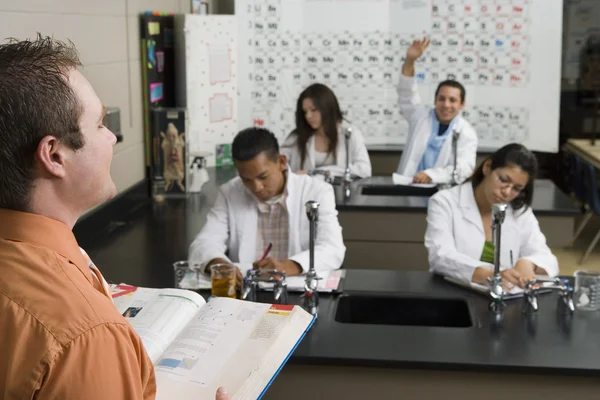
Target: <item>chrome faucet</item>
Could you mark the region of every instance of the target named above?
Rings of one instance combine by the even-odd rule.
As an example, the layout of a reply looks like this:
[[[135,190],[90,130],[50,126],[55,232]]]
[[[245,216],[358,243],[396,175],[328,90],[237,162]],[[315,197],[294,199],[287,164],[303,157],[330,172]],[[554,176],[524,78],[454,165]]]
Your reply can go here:
[[[453,165],[453,169],[450,182],[441,183],[437,186],[441,190],[450,188],[455,186],[459,184],[457,164],[457,144],[460,134],[459,130],[453,129],[452,136]]]
[[[319,277],[317,275],[314,264],[315,242],[317,232],[318,214],[319,203],[315,201],[308,201],[305,205],[310,225],[309,250],[309,270],[306,275],[303,298],[303,308],[316,317],[318,314],[319,299],[317,290]]]
[[[457,144],[460,134],[459,130],[454,129],[452,133],[452,145],[454,157],[454,161],[451,182],[450,186],[455,186],[459,184],[458,180],[457,159]]]
[[[332,184],[333,184],[333,178],[331,172],[328,170],[321,170],[316,169],[308,171],[308,175],[312,176],[319,175],[323,175],[324,177],[325,182]]]
[[[344,196],[346,199],[350,197],[351,192],[350,188],[350,184],[352,181],[352,176],[350,170],[350,157],[349,144],[352,132],[352,127],[347,127],[345,133],[345,138],[346,160],[346,165],[343,178],[343,182]]]
[[[253,302],[257,301],[257,291],[259,282],[274,283],[274,302],[280,304],[288,304],[289,302],[286,277],[286,273],[276,270],[248,270],[245,278],[244,279],[244,289],[242,293],[242,300],[253,301]]]
[[[503,308],[504,302],[503,304],[504,291],[502,283],[502,277],[500,273],[501,236],[501,226],[504,221],[507,205],[500,203],[492,205],[492,233],[494,245],[494,273],[492,277],[488,278],[490,285],[490,294],[491,298],[490,309],[495,312],[499,312]]]
[[[540,291],[552,290],[553,291],[558,291],[559,299],[559,307],[563,306],[568,313],[572,313],[576,310],[573,301],[573,287],[566,278],[557,277],[553,279],[536,278],[531,280],[528,280],[525,287],[523,312],[528,313],[537,312],[539,308],[538,303],[538,296]],[[553,285],[542,285],[546,282],[551,282]]]

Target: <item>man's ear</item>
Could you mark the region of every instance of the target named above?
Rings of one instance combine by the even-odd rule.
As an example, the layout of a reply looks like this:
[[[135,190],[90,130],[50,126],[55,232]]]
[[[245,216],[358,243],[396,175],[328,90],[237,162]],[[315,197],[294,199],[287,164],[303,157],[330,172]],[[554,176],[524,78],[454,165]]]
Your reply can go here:
[[[278,157],[278,161],[280,165],[280,170],[283,171],[287,169],[287,156],[283,154],[280,154]]]
[[[42,171],[48,174],[58,177],[63,177],[66,175],[65,166],[65,153],[66,147],[60,144],[58,140],[53,136],[45,136],[40,142],[36,150],[36,161]]]

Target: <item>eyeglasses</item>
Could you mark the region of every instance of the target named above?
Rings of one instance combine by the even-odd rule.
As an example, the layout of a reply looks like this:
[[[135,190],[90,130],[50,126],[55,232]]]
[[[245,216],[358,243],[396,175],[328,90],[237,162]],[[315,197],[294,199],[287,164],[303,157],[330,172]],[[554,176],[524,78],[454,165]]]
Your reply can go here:
[[[519,187],[510,182],[511,181],[507,178],[502,176],[498,173],[499,172],[493,171],[497,181],[503,189],[508,188],[510,187],[512,192],[515,194],[520,194],[524,189],[523,187]]]

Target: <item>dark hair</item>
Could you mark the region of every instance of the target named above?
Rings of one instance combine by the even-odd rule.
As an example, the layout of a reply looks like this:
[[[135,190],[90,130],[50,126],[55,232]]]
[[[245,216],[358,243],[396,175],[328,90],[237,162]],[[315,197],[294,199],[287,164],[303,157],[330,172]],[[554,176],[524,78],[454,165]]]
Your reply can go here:
[[[338,142],[338,128],[337,124],[343,120],[343,116],[336,96],[330,88],[323,84],[316,83],[307,87],[300,95],[297,101],[297,105],[295,115],[296,127],[292,134],[296,135],[297,139],[295,145],[299,148],[301,161],[300,168],[303,168],[307,153],[307,142],[314,133],[313,129],[306,121],[303,109],[303,100],[310,99],[321,114],[322,124],[325,133],[329,140],[328,153],[333,155],[336,160],[336,150]]]
[[[490,168],[492,171],[496,169],[512,165],[517,166],[528,174],[528,181],[525,187],[515,199],[510,203],[515,211],[525,206],[525,210],[531,205],[534,191],[534,181],[537,175],[538,165],[536,157],[532,152],[522,145],[517,143],[512,143],[502,147],[481,163],[476,169],[473,174],[467,181],[471,181],[474,189],[484,180],[483,165],[489,160],[491,160]]]
[[[35,154],[41,140],[50,135],[73,150],[77,150],[83,147],[84,139],[79,127],[79,119],[83,111],[78,98],[68,83],[69,69],[81,66],[76,49],[72,43],[66,43],[38,34],[36,39],[20,41],[10,39],[0,47],[0,207],[24,211],[28,209],[30,202],[30,190],[34,178]]]
[[[232,145],[232,156],[235,161],[248,161],[253,159],[264,152],[269,159],[275,161],[279,155],[279,147],[277,139],[273,133],[267,129],[256,127],[250,127],[239,132],[234,139]]]
[[[466,91],[463,85],[460,83],[454,80],[445,80],[440,83],[437,88],[435,92],[435,99],[437,99],[437,96],[440,90],[443,86],[448,86],[450,87],[459,89],[460,93],[461,103],[464,103],[466,95]]]

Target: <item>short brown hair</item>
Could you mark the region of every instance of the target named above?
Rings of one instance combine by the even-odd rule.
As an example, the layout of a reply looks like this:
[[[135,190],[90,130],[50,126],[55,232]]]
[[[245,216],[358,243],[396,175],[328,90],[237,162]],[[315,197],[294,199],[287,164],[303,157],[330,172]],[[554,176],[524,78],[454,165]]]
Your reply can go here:
[[[68,83],[68,71],[81,65],[77,51],[72,42],[66,43],[38,34],[36,40],[23,40],[9,39],[7,43],[0,45],[0,207],[25,211],[29,207],[31,186],[34,179],[34,155],[41,140],[45,137],[51,135],[73,150],[83,148],[84,140],[79,127],[79,120],[82,113],[82,108],[78,98]]]

